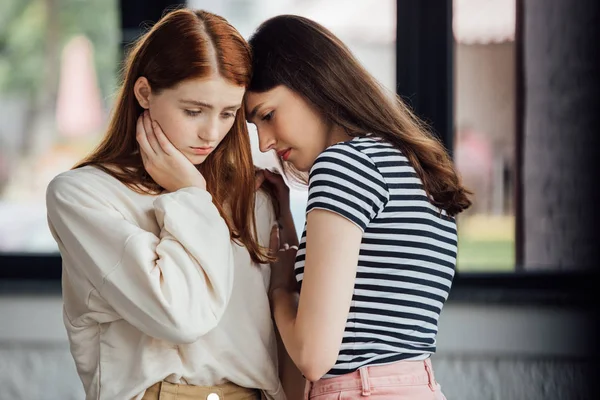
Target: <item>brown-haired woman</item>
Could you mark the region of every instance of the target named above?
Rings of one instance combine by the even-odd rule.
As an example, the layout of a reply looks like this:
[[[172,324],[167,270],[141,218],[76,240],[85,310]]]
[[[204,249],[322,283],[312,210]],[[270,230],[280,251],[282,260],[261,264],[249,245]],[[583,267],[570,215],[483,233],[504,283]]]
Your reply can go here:
[[[434,352],[438,318],[451,286],[456,262],[457,240],[455,216],[470,205],[469,192],[463,187],[446,151],[399,99],[388,95],[338,38],[322,26],[308,19],[290,15],[275,17],[263,23],[249,40],[253,55],[253,75],[246,97],[246,112],[249,121],[257,125],[261,151],[275,150],[283,160],[284,170],[299,175],[308,173],[307,221],[299,249],[285,242],[281,247],[275,231],[271,250],[280,249],[278,261],[273,264],[270,294],[275,320],[288,353],[307,379],[306,398],[330,399],[371,397],[375,399],[443,399],[440,389],[434,378],[430,358]],[[285,192],[281,177],[267,172],[267,178]],[[297,302],[297,282],[302,285]]]
[[[251,59],[247,43],[225,19],[206,12],[181,9],[168,13],[131,47],[124,69],[124,79],[106,136],[97,149],[72,170],[55,177],[47,189],[48,221],[63,258],[64,320],[78,371],[88,399],[259,399],[261,391],[268,398],[285,399],[278,376],[275,341],[267,295],[269,274],[267,248],[269,233],[274,220],[271,203],[260,191],[255,202],[255,176],[242,100],[250,78]]]

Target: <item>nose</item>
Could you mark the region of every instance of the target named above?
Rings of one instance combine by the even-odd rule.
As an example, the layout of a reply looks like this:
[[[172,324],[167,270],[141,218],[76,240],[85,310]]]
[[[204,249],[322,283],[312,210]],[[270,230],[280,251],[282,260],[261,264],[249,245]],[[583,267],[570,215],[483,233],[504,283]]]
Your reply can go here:
[[[219,129],[219,122],[218,118],[210,118],[206,125],[205,125],[199,130],[198,135],[199,138],[212,144],[213,143],[218,141],[220,136]]]
[[[259,146],[260,151],[264,153],[274,149],[275,146],[277,142],[274,136],[271,134],[265,131],[258,130]]]

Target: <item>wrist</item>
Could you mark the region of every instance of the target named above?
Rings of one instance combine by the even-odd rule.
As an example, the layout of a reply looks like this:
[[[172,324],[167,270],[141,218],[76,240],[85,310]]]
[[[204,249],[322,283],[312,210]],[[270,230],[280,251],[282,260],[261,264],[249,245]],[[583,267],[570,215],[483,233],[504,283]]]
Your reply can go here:
[[[286,207],[281,207],[280,214],[280,219],[283,220],[293,220],[293,218],[291,210],[289,206],[289,205]]]
[[[283,286],[278,286],[269,289],[268,296],[270,298],[274,298],[280,296],[284,293],[289,292],[289,290]]]
[[[284,297],[289,296],[292,292],[293,291],[288,288],[283,286],[280,286],[270,289],[268,294],[270,305],[271,303],[271,309],[273,312],[275,304],[281,303],[281,301]]]

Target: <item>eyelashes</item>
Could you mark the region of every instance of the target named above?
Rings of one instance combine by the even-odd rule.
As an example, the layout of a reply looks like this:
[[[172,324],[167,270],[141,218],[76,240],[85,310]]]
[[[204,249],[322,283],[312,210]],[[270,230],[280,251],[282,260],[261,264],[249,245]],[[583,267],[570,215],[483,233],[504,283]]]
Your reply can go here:
[[[189,110],[185,109],[184,112],[187,116],[194,117],[198,116],[198,115],[202,114],[202,111],[201,110],[197,111]],[[221,116],[225,118],[233,118],[237,115],[236,114],[235,112],[225,112],[227,113],[222,113]]]
[[[261,121],[267,121],[267,122],[271,120],[273,116],[274,111],[272,111],[264,115],[261,119]]]

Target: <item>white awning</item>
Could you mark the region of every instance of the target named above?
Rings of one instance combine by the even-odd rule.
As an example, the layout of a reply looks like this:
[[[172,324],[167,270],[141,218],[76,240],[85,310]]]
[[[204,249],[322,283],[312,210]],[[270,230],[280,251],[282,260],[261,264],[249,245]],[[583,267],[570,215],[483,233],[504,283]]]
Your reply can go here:
[[[304,16],[314,20],[327,27],[344,40],[353,40],[365,42],[374,42],[389,43],[395,41],[396,33],[396,0],[327,0],[325,1],[302,1],[295,3],[291,13]],[[514,40],[516,7],[515,0],[453,0],[453,32],[457,42],[469,44],[479,43],[483,44],[505,42]]]
[[[516,7],[515,0],[454,0],[453,5],[453,28],[455,39],[458,43],[471,44],[481,44],[505,42],[514,40],[516,17]]]

